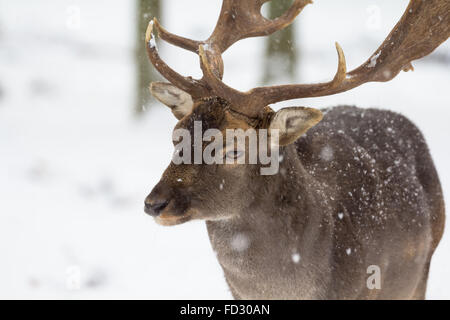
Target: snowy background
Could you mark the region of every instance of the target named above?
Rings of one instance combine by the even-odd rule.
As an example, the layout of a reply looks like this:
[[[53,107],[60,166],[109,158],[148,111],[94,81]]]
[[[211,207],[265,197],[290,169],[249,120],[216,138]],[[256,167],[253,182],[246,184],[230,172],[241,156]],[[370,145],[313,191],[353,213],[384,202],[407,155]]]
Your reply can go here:
[[[170,228],[159,227],[143,211],[143,201],[169,163],[172,151],[171,130],[177,121],[167,109],[155,103],[139,119],[133,112],[135,95],[136,69],[134,58],[135,38],[135,6],[133,1],[67,0],[14,1],[0,0],[0,298],[158,298],[227,299],[231,297],[209,242],[204,223],[196,222]],[[335,72],[337,59],[333,41],[339,41],[346,53],[349,69],[358,66],[372,54],[402,14],[409,1],[403,0],[318,0],[301,14],[296,23],[301,60],[298,66],[299,82],[315,82],[330,78]],[[450,105],[450,43],[446,43],[431,56],[414,64],[416,72],[402,73],[392,82],[385,84],[368,84],[350,92],[330,97],[292,101],[275,106],[300,105],[319,107],[347,104],[395,110],[409,117],[421,128],[428,142],[444,188],[446,199],[450,204],[450,153],[448,149]],[[206,38],[213,28],[220,9],[221,0],[164,0],[164,25],[173,32],[196,39]],[[253,39],[237,43],[224,56],[226,67],[225,82],[243,91],[260,84],[263,40]],[[432,261],[428,298],[450,299],[450,232],[446,233]],[[160,45],[162,55],[170,65],[184,74],[199,76],[198,60],[195,55],[170,46]]]

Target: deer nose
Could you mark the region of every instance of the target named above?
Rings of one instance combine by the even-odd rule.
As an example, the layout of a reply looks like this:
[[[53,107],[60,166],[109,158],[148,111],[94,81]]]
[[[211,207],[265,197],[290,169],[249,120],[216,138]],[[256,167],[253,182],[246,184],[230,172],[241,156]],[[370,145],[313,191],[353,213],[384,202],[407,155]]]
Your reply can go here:
[[[146,200],[145,202],[145,206],[144,211],[148,214],[154,217],[156,217],[166,208],[169,203],[169,201],[162,201],[158,200],[156,201],[152,201]]]

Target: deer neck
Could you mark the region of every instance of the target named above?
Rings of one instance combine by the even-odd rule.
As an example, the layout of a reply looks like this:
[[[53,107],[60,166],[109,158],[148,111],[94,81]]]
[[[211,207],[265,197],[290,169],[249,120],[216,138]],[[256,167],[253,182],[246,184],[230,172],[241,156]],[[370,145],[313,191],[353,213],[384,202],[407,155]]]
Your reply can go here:
[[[324,199],[330,197],[333,191],[325,189],[323,185],[310,174],[301,161],[294,145],[290,145],[280,150],[280,165],[278,174],[271,176],[262,176],[261,178],[264,182],[265,188],[261,188],[259,184],[255,182],[255,199],[248,206],[246,212],[242,212],[239,217],[245,219],[247,212],[253,212],[258,215],[260,214],[272,216],[287,215],[292,215],[306,223],[313,212],[315,217],[327,215],[327,211],[321,210],[318,212],[320,208],[324,207]]]

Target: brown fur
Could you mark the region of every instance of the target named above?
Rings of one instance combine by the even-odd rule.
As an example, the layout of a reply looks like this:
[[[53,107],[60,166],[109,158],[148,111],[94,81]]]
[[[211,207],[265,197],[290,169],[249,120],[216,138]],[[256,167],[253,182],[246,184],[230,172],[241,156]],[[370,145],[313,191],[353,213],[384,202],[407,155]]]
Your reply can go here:
[[[426,144],[419,130],[404,117],[392,112],[351,107],[339,107],[327,110],[323,120],[294,143],[281,149],[283,158],[278,175],[260,176],[259,165],[170,165],[147,200],[167,199],[171,202],[157,219],[160,224],[171,225],[194,219],[205,219],[209,236],[233,296],[237,299],[424,299],[430,260],[442,236],[445,217],[444,203],[440,183]],[[201,120],[206,128],[266,128],[274,113],[268,108],[263,117],[255,119],[243,117],[228,109],[226,102],[220,99],[206,99],[197,104],[192,113],[183,118],[176,126],[191,129],[194,120]],[[381,270],[381,289],[369,290],[366,285],[369,265],[378,265]],[[292,254],[300,254],[300,262],[294,263]]]

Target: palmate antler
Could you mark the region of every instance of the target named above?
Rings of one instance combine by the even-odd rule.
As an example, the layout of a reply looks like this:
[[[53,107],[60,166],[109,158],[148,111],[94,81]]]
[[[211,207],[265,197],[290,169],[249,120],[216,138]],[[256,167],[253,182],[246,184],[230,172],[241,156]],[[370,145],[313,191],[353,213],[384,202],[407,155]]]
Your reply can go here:
[[[400,71],[412,69],[411,62],[429,54],[450,36],[450,0],[411,0],[403,16],[382,44],[366,62],[354,70],[347,73],[344,53],[336,42],[338,57],[338,70],[333,80],[326,83],[271,86],[255,88],[247,92],[241,92],[226,85],[222,81],[224,71],[222,53],[234,43],[242,39],[259,36],[266,36],[289,25],[311,0],[296,0],[285,14],[274,20],[265,19],[261,14],[261,5],[271,0],[223,0],[222,8],[216,28],[210,37],[204,41],[196,41],[171,34],[159,25],[156,19],[150,23],[146,36],[148,55],[155,68],[172,84],[189,93],[195,99],[213,96],[219,96],[228,101],[233,109],[254,118],[269,104],[292,99],[325,96],[347,91],[368,82],[384,82],[393,79]],[[203,76],[200,80],[182,76],[166,65],[159,56],[152,33],[154,24],[161,38],[172,44],[199,54]]]

